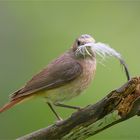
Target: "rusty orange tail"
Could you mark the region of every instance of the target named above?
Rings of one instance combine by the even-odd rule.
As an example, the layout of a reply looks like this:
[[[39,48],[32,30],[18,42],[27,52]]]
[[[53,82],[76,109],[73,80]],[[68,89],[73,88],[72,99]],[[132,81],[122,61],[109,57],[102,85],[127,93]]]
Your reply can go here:
[[[18,98],[9,102],[6,104],[1,108],[0,109],[0,113],[1,113],[9,109],[15,105],[20,102],[24,99],[25,99],[25,97],[22,97]]]

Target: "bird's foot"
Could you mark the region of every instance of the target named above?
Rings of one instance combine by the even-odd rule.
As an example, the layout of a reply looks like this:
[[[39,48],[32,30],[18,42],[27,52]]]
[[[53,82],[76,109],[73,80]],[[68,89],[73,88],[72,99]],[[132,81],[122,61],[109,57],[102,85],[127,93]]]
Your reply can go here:
[[[58,126],[61,125],[63,123],[63,119],[59,117],[59,119],[54,123]]]

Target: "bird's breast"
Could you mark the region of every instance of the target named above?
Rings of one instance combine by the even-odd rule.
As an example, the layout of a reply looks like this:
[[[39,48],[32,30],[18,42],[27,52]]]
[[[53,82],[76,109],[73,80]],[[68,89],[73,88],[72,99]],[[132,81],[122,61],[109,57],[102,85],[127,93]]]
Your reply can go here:
[[[83,69],[83,70],[80,76],[78,77],[74,80],[70,82],[63,86],[59,87],[58,88],[47,91],[46,92],[45,96],[47,99],[48,100],[52,102],[62,102],[66,100],[68,100],[80,94],[83,90],[87,88],[88,84],[89,85],[93,78],[95,73],[96,67],[96,61],[90,60],[86,61],[88,60],[84,60],[79,62],[81,65]]]

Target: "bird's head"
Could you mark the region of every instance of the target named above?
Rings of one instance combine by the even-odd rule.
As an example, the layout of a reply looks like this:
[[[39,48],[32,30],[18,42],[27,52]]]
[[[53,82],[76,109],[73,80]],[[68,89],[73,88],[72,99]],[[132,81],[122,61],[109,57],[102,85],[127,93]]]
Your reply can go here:
[[[86,34],[82,35],[78,38],[77,38],[72,47],[72,49],[74,53],[77,58],[84,58],[82,59],[89,58],[95,58],[97,53],[97,55],[101,56],[100,57],[104,59],[108,56],[113,56],[118,59],[123,66],[125,70],[128,81],[130,78],[129,72],[127,66],[120,53],[117,52],[117,51],[105,44],[100,42],[95,42],[95,40],[89,35]]]
[[[84,58],[88,56],[90,57],[94,57],[95,56],[95,52],[93,51],[92,46],[95,42],[95,40],[90,35],[86,34],[82,35],[78,38],[76,39],[72,47],[73,51],[74,51],[76,56],[79,57],[83,57]]]

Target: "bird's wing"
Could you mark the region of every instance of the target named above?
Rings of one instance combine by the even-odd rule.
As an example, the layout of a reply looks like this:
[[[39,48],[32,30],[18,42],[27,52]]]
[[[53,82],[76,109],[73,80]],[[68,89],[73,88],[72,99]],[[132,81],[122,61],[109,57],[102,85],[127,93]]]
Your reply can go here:
[[[46,68],[36,75],[28,82],[27,83],[24,87],[11,95],[11,100],[13,100],[19,97],[21,97],[29,95],[34,93],[38,91],[44,90],[48,90],[54,88],[56,88],[63,85],[68,83],[69,82],[73,80],[77,77],[82,73],[82,68],[80,64],[78,62],[71,58],[67,56],[62,56],[60,57],[54,61]]]

